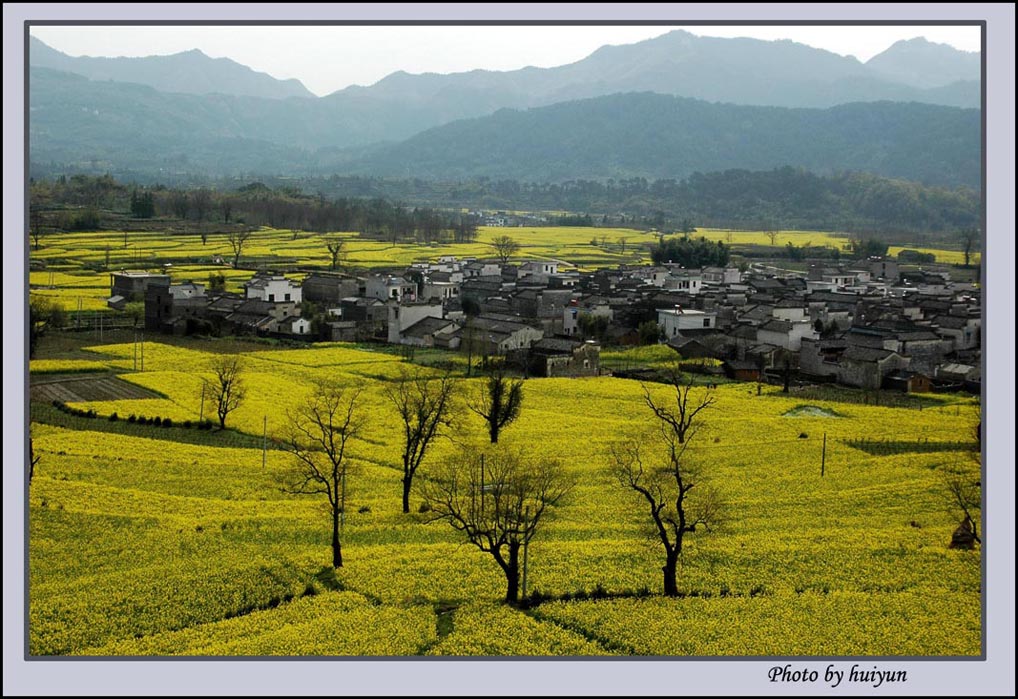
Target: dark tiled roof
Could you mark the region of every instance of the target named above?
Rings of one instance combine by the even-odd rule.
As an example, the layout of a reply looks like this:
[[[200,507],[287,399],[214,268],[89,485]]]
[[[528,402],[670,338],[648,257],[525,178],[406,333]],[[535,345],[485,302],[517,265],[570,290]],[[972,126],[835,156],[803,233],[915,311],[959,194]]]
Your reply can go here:
[[[755,341],[757,337],[757,328],[750,326],[741,325],[733,328],[728,334],[732,338]]]
[[[969,319],[964,317],[944,315],[938,315],[932,319],[933,324],[941,328],[958,330],[963,329],[967,326]]]
[[[755,362],[746,360],[727,360],[722,364],[736,371],[759,371],[759,368]]]
[[[404,330],[401,334],[405,336],[418,337],[423,337],[428,335],[432,335],[452,325],[456,325],[452,320],[433,317],[425,317]]]
[[[895,353],[889,350],[876,348],[863,347],[856,345],[850,345],[842,355],[843,359],[865,362],[880,361],[885,359]]]
[[[568,339],[556,338],[544,338],[530,346],[531,349],[539,353],[559,353],[564,354],[571,353],[576,349],[582,346],[582,342]]]

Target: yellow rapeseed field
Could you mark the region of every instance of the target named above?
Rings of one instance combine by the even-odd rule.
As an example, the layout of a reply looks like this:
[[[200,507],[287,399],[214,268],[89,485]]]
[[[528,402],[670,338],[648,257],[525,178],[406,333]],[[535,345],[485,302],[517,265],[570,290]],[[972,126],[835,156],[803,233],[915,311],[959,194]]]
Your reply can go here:
[[[93,345],[88,367],[121,371],[121,378],[157,391],[166,398],[72,404],[100,414],[87,430],[32,423],[33,450],[40,458],[30,490],[30,581],[29,648],[32,654],[137,655],[749,655],[978,655],[980,651],[980,552],[946,548],[959,519],[947,504],[943,483],[947,473],[977,470],[972,429],[980,415],[974,398],[935,395],[923,410],[809,400],[817,410],[799,411],[804,401],[777,388],[733,383],[720,386],[687,455],[723,497],[725,515],[716,530],[692,534],[679,567],[680,598],[661,597],[661,550],[647,530],[644,508],[612,476],[608,447],[624,435],[642,439],[653,458],[661,457],[641,383],[615,378],[527,380],[521,415],[499,441],[542,459],[555,459],[575,484],[529,547],[528,590],[560,598],[523,611],[500,605],[506,581],[491,557],[464,543],[446,523],[432,521],[415,488],[410,515],[400,510],[400,422],[384,391],[407,360],[341,343],[242,354],[247,397],[226,424],[259,439],[267,424],[267,452],[254,448],[213,447],[100,429],[109,414],[171,417],[175,423],[213,416],[208,396],[202,406],[201,379],[210,375],[211,352],[147,342],[145,371],[133,371],[132,345]],[[342,535],[344,567],[329,567],[329,522],[322,498],[295,496],[281,489],[293,457],[273,447],[303,396],[321,379],[361,392],[357,408],[366,425],[353,444]],[[465,444],[484,442],[484,425],[465,405],[482,380],[459,378],[451,429],[431,450],[417,478]],[[924,447],[871,453],[851,446],[859,439]],[[647,385],[656,400],[669,400],[668,386]],[[825,475],[819,475],[824,433],[827,437]],[[607,599],[588,598],[598,588]]]

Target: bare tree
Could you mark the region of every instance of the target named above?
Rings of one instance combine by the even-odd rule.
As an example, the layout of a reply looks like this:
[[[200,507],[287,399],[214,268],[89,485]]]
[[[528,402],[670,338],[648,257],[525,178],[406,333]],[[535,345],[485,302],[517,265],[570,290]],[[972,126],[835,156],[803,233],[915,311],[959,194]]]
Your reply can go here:
[[[223,196],[219,202],[220,211],[222,215],[224,224],[229,224],[231,221],[233,210],[233,200],[227,196]]]
[[[449,461],[424,483],[423,494],[435,515],[434,521],[443,520],[465,535],[468,541],[482,551],[490,554],[505,574],[507,585],[505,600],[508,604],[518,602],[520,593],[521,551],[533,538],[544,521],[549,508],[559,503],[572,486],[562,473],[557,463],[525,459],[520,453],[495,447],[486,452],[466,450],[457,458]]]
[[[43,233],[43,229],[42,214],[40,208],[36,205],[30,204],[29,224],[30,234],[32,238],[35,250],[39,250],[41,246],[41,240]]]
[[[971,254],[973,249],[979,241],[980,237],[979,230],[974,228],[970,228],[962,230],[958,234],[958,238],[962,246],[964,258],[964,265],[967,269],[970,265]]]
[[[677,567],[682,554],[685,537],[701,529],[708,531],[718,520],[721,507],[716,492],[710,487],[695,488],[702,483],[701,475],[691,462],[687,454],[688,445],[696,430],[696,416],[715,402],[709,392],[690,400],[691,383],[682,381],[676,372],[673,385],[676,397],[675,408],[656,405],[645,387],[646,402],[659,420],[660,436],[665,449],[663,463],[649,464],[646,455],[646,441],[633,440],[616,443],[610,450],[613,469],[620,486],[638,494],[646,507],[654,534],[664,548],[665,562],[662,567],[664,595],[678,596]]]
[[[386,396],[398,411],[403,427],[403,452],[402,505],[404,514],[410,512],[409,501],[413,478],[424,460],[428,448],[444,427],[448,427],[450,423],[451,402],[455,385],[448,373],[443,377],[431,379],[419,369],[412,372],[403,367],[398,379],[386,389]]]
[[[523,396],[523,381],[511,379],[506,376],[504,368],[500,366],[491,372],[477,396],[467,406],[487,422],[489,435],[491,443],[497,443],[501,430],[516,420],[520,412]]]
[[[490,243],[499,259],[503,265],[507,264],[509,259],[519,251],[521,245],[514,239],[507,235],[502,235],[494,238]]]
[[[479,348],[476,335],[477,333],[470,316],[467,316],[464,325],[461,340],[461,350],[465,350],[467,354],[466,376],[471,376],[473,367],[473,360],[474,354]]]
[[[225,425],[228,415],[240,406],[246,395],[246,391],[242,377],[243,365],[240,359],[233,355],[218,355],[211,363],[212,379],[203,379],[203,386],[204,395],[209,396],[216,405],[217,413],[221,429],[225,429]]]
[[[694,394],[692,403],[690,400],[690,393],[693,387],[693,378],[691,374],[685,377],[677,366],[671,370],[670,383],[675,393],[675,408],[655,402],[651,393],[647,386],[643,386],[645,402],[655,415],[676,439],[679,444],[683,444],[691,434],[695,419],[700,412],[708,408],[715,403],[715,399],[710,390],[700,394]]]
[[[765,232],[770,241],[770,243],[772,246],[776,245],[776,241],[778,234],[778,230],[769,229],[765,231]]]
[[[981,508],[981,482],[978,476],[962,473],[951,473],[945,477],[944,485],[947,498],[951,512],[956,515],[960,512],[962,521],[953,533],[950,548],[958,548],[969,549],[973,548],[975,543],[982,543],[979,533],[979,524]]]
[[[240,257],[247,240],[251,237],[252,232],[248,230],[243,230],[239,231],[230,231],[227,235],[228,242],[234,254],[234,261],[233,265],[235,268],[238,266]]]
[[[330,270],[334,271],[338,269],[340,263],[344,256],[344,251],[345,239],[339,235],[333,234],[322,236],[330,256]]]
[[[361,427],[361,422],[355,415],[359,392],[347,393],[344,389],[320,382],[299,408],[288,414],[288,430],[283,445],[294,457],[295,464],[285,491],[294,494],[325,495],[328,502],[332,528],[331,545],[333,567],[343,566],[340,533],[346,502],[346,477],[350,467],[349,444]]]

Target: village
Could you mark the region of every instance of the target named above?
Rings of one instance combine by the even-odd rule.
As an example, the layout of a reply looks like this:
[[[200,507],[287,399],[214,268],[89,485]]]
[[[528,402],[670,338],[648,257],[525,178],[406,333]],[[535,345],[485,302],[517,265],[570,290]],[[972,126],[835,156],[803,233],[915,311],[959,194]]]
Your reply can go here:
[[[238,293],[210,289],[198,282],[172,283],[169,274],[138,271],[112,272],[110,306],[145,300],[144,329],[180,335],[259,335],[289,340],[369,342],[457,350],[478,357],[501,356],[530,376],[594,376],[604,373],[598,360],[602,346],[665,343],[684,359],[705,359],[701,369],[737,380],[777,383],[833,383],[868,390],[886,389],[914,393],[963,390],[979,394],[981,382],[981,289],[975,284],[951,280],[949,271],[902,270],[893,258],[871,258],[836,267],[820,260],[803,272],[782,270],[765,264],[687,269],[676,264],[626,265],[583,272],[556,260],[533,260],[511,265],[500,260],[448,257],[360,275],[315,270],[303,273],[301,282],[277,272],[255,272]]]

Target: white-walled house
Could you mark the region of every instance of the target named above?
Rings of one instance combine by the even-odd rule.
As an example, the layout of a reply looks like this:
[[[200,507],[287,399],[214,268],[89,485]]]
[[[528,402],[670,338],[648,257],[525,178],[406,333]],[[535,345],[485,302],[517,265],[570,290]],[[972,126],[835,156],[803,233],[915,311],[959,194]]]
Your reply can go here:
[[[501,275],[501,267],[497,262],[489,261],[485,262],[479,261],[471,261],[464,266],[463,270],[467,278],[482,277],[497,277]]]
[[[932,324],[937,335],[952,343],[952,350],[969,350],[979,347],[981,343],[981,319],[977,317],[965,317],[941,315],[934,318]]]
[[[804,301],[790,300],[784,300],[776,303],[772,310],[772,314],[775,319],[790,322],[800,322],[809,318],[808,312]]]
[[[690,270],[689,269],[672,269],[669,276],[664,281],[663,288],[678,290],[690,294],[699,294],[704,281],[702,274],[699,270]]]
[[[277,332],[286,333],[299,336],[306,336],[310,334],[311,330],[311,321],[303,317],[295,317],[291,316],[284,319],[278,323]]]
[[[854,285],[856,281],[856,274],[852,272],[846,272],[835,269],[823,269],[821,281],[827,284],[833,285],[836,288],[846,287]]]
[[[404,278],[390,275],[373,275],[366,278],[365,289],[365,295],[369,298],[373,298],[385,301],[393,300],[400,302],[416,300],[417,287],[415,283]]]
[[[398,304],[391,301],[388,307],[388,329],[387,336],[388,342],[395,344],[400,342],[400,338],[404,331],[425,318],[443,318],[443,306],[441,302],[433,303]]]
[[[702,276],[705,283],[730,285],[741,283],[741,271],[736,267],[705,267],[702,271]]]
[[[817,334],[812,324],[807,320],[792,322],[781,320],[772,320],[757,328],[757,342],[773,345],[796,353],[801,349],[802,338],[815,339]]]
[[[694,309],[685,310],[680,307],[670,309],[658,309],[658,323],[662,328],[667,338],[673,337],[683,330],[699,330],[716,328],[717,323],[716,312],[712,311],[708,312]]]
[[[540,260],[536,261],[528,261],[522,264],[519,271],[521,277],[532,275],[553,275],[558,273],[559,262],[554,260]]]
[[[192,282],[186,282],[181,284],[171,284],[168,288],[169,295],[175,300],[205,297],[205,285]]]
[[[281,275],[257,275],[245,283],[245,298],[261,300],[272,303],[287,302],[302,303],[302,289],[301,285]]]
[[[563,325],[562,334],[572,336],[579,333],[579,318],[583,315],[590,315],[594,317],[606,317],[610,324],[614,319],[614,312],[606,299],[599,298],[592,301],[583,301],[571,303],[563,308]]]
[[[428,300],[432,299],[447,300],[459,297],[460,291],[460,284],[452,282],[427,280],[423,283],[423,287],[421,295],[421,300]]]

